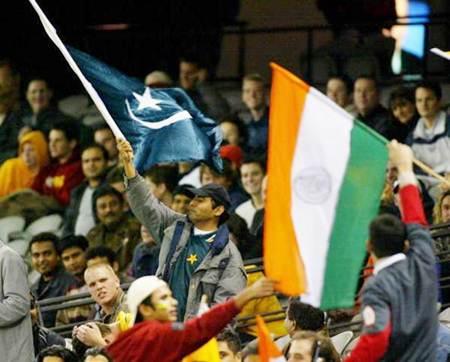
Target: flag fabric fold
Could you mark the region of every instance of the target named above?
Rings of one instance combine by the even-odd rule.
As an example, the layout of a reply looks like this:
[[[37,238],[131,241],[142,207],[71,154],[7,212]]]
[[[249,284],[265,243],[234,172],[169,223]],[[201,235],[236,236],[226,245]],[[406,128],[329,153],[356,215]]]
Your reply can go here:
[[[183,90],[178,88],[162,89],[151,89],[135,78],[129,77],[91,56],[76,49],[67,46],[62,42],[53,26],[35,0],[28,0],[38,15],[49,38],[53,41],[81,82],[106,121],[113,131],[116,137],[124,137],[129,141],[133,148],[135,155],[135,165],[139,172],[149,169],[153,165],[161,163],[185,161],[194,163],[203,161],[217,170],[222,171],[222,161],[219,152],[222,136],[220,130],[215,121],[202,114]]]
[[[267,327],[262,317],[258,315],[256,317],[257,326],[258,342],[258,347],[259,355],[261,362],[285,362],[286,360],[276,344],[275,344],[270,335]]]
[[[276,64],[271,64],[273,74],[272,82],[269,130],[268,187],[266,199],[264,241],[264,265],[267,276],[279,281],[278,291],[290,295],[302,295],[302,301],[324,309],[349,307],[353,305],[356,288],[365,253],[365,243],[369,221],[376,215],[385,177],[385,170],[388,157],[384,139],[358,121],[353,120],[351,116],[321,93]]]

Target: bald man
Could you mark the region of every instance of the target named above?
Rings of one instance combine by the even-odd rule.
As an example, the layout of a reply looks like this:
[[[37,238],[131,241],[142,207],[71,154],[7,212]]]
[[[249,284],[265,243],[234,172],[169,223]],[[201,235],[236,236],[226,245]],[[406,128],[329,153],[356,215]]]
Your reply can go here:
[[[113,269],[109,264],[96,264],[87,268],[84,274],[84,278],[90,294],[96,303],[94,319],[96,320],[100,320],[104,323],[111,323],[116,321],[118,315],[121,311],[128,312],[125,294],[121,288],[119,279]]]

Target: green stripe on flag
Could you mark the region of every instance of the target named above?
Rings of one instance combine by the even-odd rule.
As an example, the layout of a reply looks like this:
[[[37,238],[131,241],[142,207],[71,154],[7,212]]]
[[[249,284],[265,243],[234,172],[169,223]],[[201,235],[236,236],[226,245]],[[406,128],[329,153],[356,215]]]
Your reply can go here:
[[[368,226],[373,217],[377,214],[385,179],[385,174],[388,158],[388,152],[386,146],[386,140],[361,123],[356,121],[351,133],[351,148],[349,161],[339,197],[328,253],[322,293],[321,308],[326,309],[353,307],[355,294],[365,254],[365,243],[368,236]]]

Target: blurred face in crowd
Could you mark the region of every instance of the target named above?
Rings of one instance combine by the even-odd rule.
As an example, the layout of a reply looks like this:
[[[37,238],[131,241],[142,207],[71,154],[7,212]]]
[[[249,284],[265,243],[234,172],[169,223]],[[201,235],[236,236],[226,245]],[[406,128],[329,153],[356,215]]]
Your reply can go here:
[[[112,194],[108,194],[97,198],[96,203],[96,208],[97,216],[101,223],[107,226],[113,225],[120,221],[123,215],[123,205],[120,199],[116,195]]]
[[[241,181],[244,189],[248,194],[253,195],[257,195],[261,193],[262,183],[264,176],[263,171],[258,163],[247,163],[242,165],[240,169],[241,177]]]
[[[431,89],[420,87],[416,89],[415,95],[417,111],[421,117],[432,120],[437,114],[440,110],[441,105],[440,101],[435,94]]]
[[[26,93],[26,98],[34,114],[36,114],[50,107],[50,101],[52,97],[52,92],[49,88],[47,82],[43,80],[32,80],[29,84]]]
[[[358,111],[361,115],[365,116],[371,113],[376,107],[379,103],[379,94],[375,83],[372,79],[360,78],[355,81],[354,87],[354,104]]]
[[[449,223],[450,221],[450,195],[447,195],[442,201],[441,206],[441,210],[442,222],[445,223]]]
[[[212,219],[216,217],[220,217],[224,210],[224,206],[217,206],[215,208],[212,198],[208,197],[195,196],[191,201],[189,205],[188,214],[189,219],[195,224],[198,222],[207,221]]]
[[[164,322],[176,322],[177,318],[177,302],[168,286],[163,286],[156,289],[152,294],[150,299],[152,306],[142,304],[138,307],[141,314],[144,320],[156,320]]]
[[[71,141],[68,140],[64,132],[60,130],[52,129],[49,134],[49,148],[50,156],[55,159],[59,161],[64,161],[68,159],[72,153],[76,145],[76,141],[73,140]]]
[[[225,341],[218,341],[218,344],[219,354],[221,362],[241,362],[240,353],[234,354],[234,353],[229,347],[228,343]]]
[[[391,109],[392,113],[396,119],[402,123],[402,124],[406,124],[410,122],[413,118],[415,114],[415,106],[413,103],[406,99],[398,99],[393,102]]]
[[[18,75],[14,77],[11,67],[6,64],[4,65],[0,65],[0,114],[9,112],[12,107],[16,101],[18,97],[20,78]]]
[[[175,211],[182,214],[186,214],[188,213],[188,209],[191,199],[191,198],[183,194],[178,194],[174,195],[172,203],[171,208]]]
[[[238,126],[235,123],[226,121],[219,124],[223,135],[223,139],[227,141],[229,144],[238,146],[239,144],[240,137],[239,130]]]
[[[90,294],[96,303],[103,307],[109,307],[114,305],[120,293],[120,283],[118,278],[111,267],[106,264],[99,264],[93,267],[90,267],[85,271],[84,278]]]
[[[101,177],[105,170],[107,166],[107,161],[104,157],[103,153],[100,148],[92,147],[84,150],[81,156],[82,165],[82,169],[83,173],[87,179],[97,179]]]
[[[116,140],[111,130],[107,128],[103,128],[105,129],[100,129],[95,131],[94,135],[94,139],[95,143],[97,143],[101,145],[106,149],[109,156],[109,160],[115,160],[118,156],[118,151],[117,147]]]
[[[73,246],[75,247],[70,247],[65,249],[61,254],[61,259],[63,263],[65,269],[70,273],[74,275],[79,275],[83,273],[86,267],[85,251],[77,246]]]
[[[49,275],[53,273],[57,266],[59,261],[59,257],[56,250],[54,245],[51,241],[47,241],[43,240],[43,241],[34,242],[31,247],[31,255],[32,265],[35,270],[44,276]]]
[[[251,110],[259,110],[264,109],[265,105],[265,91],[263,82],[252,80],[244,80],[242,87],[242,99],[245,105]]]
[[[309,339],[299,339],[297,340],[293,340],[289,349],[288,358],[288,362],[312,362],[312,356],[313,340]]]
[[[212,169],[205,165],[203,165],[201,171],[201,184],[203,185],[212,184],[216,184],[221,185],[226,188],[230,187],[229,182],[228,183],[226,177],[215,172]]]
[[[349,92],[345,83],[345,82],[340,79],[336,78],[332,78],[328,80],[326,88],[326,95],[338,105],[343,108],[347,106],[350,102],[349,96]]]
[[[23,144],[21,157],[25,164],[29,169],[33,169],[39,166],[39,162],[37,150],[31,142],[25,142],[27,143]]]
[[[179,81],[182,88],[187,90],[194,89],[199,79],[199,67],[194,63],[183,61],[181,61],[179,65]]]

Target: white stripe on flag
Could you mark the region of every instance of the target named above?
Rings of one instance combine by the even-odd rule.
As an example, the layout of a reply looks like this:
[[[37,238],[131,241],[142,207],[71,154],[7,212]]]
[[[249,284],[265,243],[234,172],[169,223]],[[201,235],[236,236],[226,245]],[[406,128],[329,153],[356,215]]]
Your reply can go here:
[[[350,153],[350,138],[353,121],[350,115],[339,108],[330,100],[314,88],[310,88],[304,106],[291,172],[292,196],[291,215],[299,247],[306,271],[308,291],[302,300],[315,306],[320,305],[329,241],[335,216],[335,210]]]

